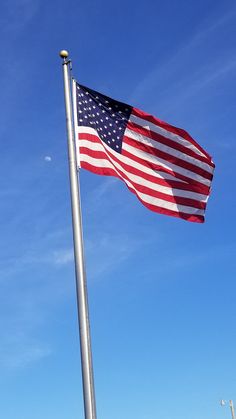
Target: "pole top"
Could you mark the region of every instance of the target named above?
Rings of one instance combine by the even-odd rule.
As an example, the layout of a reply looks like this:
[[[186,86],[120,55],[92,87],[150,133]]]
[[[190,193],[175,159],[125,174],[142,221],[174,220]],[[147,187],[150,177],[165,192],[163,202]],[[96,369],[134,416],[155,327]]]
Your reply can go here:
[[[69,56],[69,52],[66,50],[61,50],[59,54],[61,58],[65,59]]]

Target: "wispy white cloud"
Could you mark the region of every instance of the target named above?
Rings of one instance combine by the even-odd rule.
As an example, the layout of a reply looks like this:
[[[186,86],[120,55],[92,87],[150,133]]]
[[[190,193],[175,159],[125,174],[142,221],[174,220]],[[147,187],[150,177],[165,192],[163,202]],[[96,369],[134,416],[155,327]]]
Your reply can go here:
[[[1,19],[0,17],[1,27],[1,32],[13,35],[21,30],[33,19],[37,12],[39,7],[39,0],[9,0],[3,2],[2,8],[4,9],[4,13],[1,13]]]
[[[56,251],[53,252],[53,257],[52,262],[56,264],[57,265],[66,265],[74,261],[74,253],[72,248],[68,249],[67,249]]]
[[[220,149],[228,153],[229,151],[233,152],[235,150],[236,146],[235,142],[235,138],[231,137],[232,138],[228,137],[228,138],[227,142],[224,138],[224,141],[220,141],[216,142],[216,144],[218,147]]]
[[[90,190],[90,193],[85,195],[84,197],[83,204],[83,208],[86,208],[86,212],[90,213],[95,211],[96,212],[101,204],[104,205],[104,202],[103,197],[107,198],[111,192],[112,193],[115,190],[114,187],[118,180],[114,177],[103,177],[102,181],[99,185],[99,186]]]
[[[172,253],[170,261],[170,251],[167,255],[163,254],[158,262],[158,264],[155,269],[155,273],[165,275],[175,273],[174,277],[176,277],[180,271],[182,275],[183,273],[188,271],[192,272],[200,267],[204,270],[204,265],[206,268],[206,272],[210,272],[209,271],[211,264],[214,264],[214,270],[217,264],[222,265],[222,263],[227,263],[229,260],[232,268],[234,265],[236,270],[236,264],[234,260],[234,256],[236,248],[236,243],[223,243],[225,244],[214,245],[197,249],[188,250],[183,252],[181,249],[177,252],[176,249],[174,256]],[[153,276],[149,274],[150,279]]]
[[[44,343],[35,341],[26,337],[20,337],[15,335],[13,336],[8,336],[6,340],[1,343],[0,354],[0,369],[5,370],[14,370],[14,371],[25,368],[31,365],[52,354],[52,349],[49,344]]]
[[[234,72],[236,69],[236,59],[232,59],[231,55],[226,61],[222,61],[222,58],[208,65],[204,66],[199,70],[194,71],[187,77],[182,79],[179,83],[174,86],[174,92],[172,89],[171,100],[168,94],[166,98],[162,100],[162,105],[165,109],[165,114],[176,112],[176,109],[180,110],[182,105],[186,103],[190,99],[197,96],[201,91],[207,88],[214,86],[214,84],[222,79],[231,72]]]
[[[235,18],[236,9],[234,8],[213,21],[208,18],[204,20],[201,28],[186,42],[178,48],[172,56],[167,57],[149,72],[140,82],[136,87],[132,95],[131,102],[138,101],[149,95],[150,91],[158,90],[158,103],[162,106],[170,103],[170,108],[175,108],[185,98],[225,76],[236,68],[236,61],[234,58],[233,51],[228,51],[224,57],[220,54],[211,54],[208,58],[201,56],[202,51],[206,52],[206,44],[209,43],[211,52],[217,47],[217,44],[212,46],[210,42],[214,43],[215,35],[218,30],[222,30],[231,20]]]
[[[12,116],[14,112],[18,113],[22,102],[27,95],[27,89],[32,82],[29,76],[32,71],[32,66],[27,65],[28,58],[25,54],[25,43],[22,47],[20,37],[28,27],[32,21],[36,16],[40,6],[40,0],[3,0],[1,3],[0,28],[1,50],[4,51],[4,66],[2,66],[1,73],[0,87],[3,100],[0,106],[2,121],[0,128],[0,141],[5,141],[9,134],[9,127],[12,126]],[[21,95],[21,90],[25,92]],[[19,94],[16,95],[16,90]]]
[[[18,257],[12,257],[0,261],[0,268],[1,282],[3,282],[6,278],[15,274],[29,270],[34,266],[45,265],[57,266],[58,267],[67,265],[73,262],[74,258],[73,253],[73,249],[55,250],[46,251],[38,250],[33,251],[31,250]]]
[[[104,181],[102,183],[97,189],[93,191],[93,196],[90,198],[97,200],[95,201],[99,201],[102,200],[103,196],[109,193],[110,189],[112,189],[114,185],[117,181],[117,179],[113,177],[109,177]]]
[[[212,15],[211,17],[207,16],[205,20],[203,21],[202,28],[197,34],[195,34],[190,44],[190,48],[193,43],[197,43],[202,41],[212,33],[213,33],[217,30],[221,29],[224,25],[227,25],[230,21],[235,19],[236,11],[235,5],[233,5],[233,7],[229,10],[224,13],[226,14],[221,14],[218,18],[214,18],[212,21]]]
[[[147,245],[147,240],[143,238],[137,239],[137,237],[123,234],[111,233],[102,233],[104,234],[97,235],[92,239],[86,240],[86,251],[87,269],[92,279],[102,279],[104,275],[109,275],[128,262],[133,255],[143,246]]]
[[[55,247],[50,250],[42,245],[40,251],[36,248],[23,255],[16,260],[8,259],[7,265],[1,267],[1,285],[4,289],[4,301],[0,302],[1,311],[5,315],[0,317],[0,328],[5,331],[2,335],[0,353],[0,370],[20,370],[32,365],[49,356],[53,353],[51,342],[35,338],[47,320],[49,311],[52,304],[58,304],[70,295],[71,289],[67,282],[59,281],[58,269],[64,269],[73,264],[73,251],[71,247],[55,250]],[[132,257],[145,243],[145,239],[138,239],[127,234],[113,233],[105,233],[99,234],[95,232],[92,237],[85,240],[87,270],[90,280],[101,280],[108,277],[110,278],[115,271],[126,264]],[[57,241],[65,233],[59,231],[52,234],[52,242]],[[40,279],[34,278],[34,272],[46,272]],[[13,283],[15,291],[13,296],[12,291]],[[22,272],[27,272],[26,279]],[[9,295],[7,304],[5,299]],[[10,306],[14,307],[13,312]],[[55,276],[55,268],[57,271]],[[19,277],[21,282],[19,285]]]
[[[51,270],[55,268],[59,269],[73,262],[73,250],[71,246],[63,247],[68,241],[72,243],[72,233],[70,228],[63,228],[65,229],[49,230],[48,233],[43,236],[36,235],[36,237],[31,239],[27,244],[26,242],[22,250],[20,245],[16,245],[16,249],[12,249],[11,244],[9,244],[9,251],[5,252],[1,251],[0,264],[0,283],[3,283],[14,277],[28,271],[36,269],[40,266]],[[4,249],[4,250],[8,248],[6,243]]]
[[[73,260],[73,253],[71,249],[60,250],[56,251],[52,249],[49,251],[46,247],[43,249],[36,246],[34,251],[30,250],[17,258],[12,257],[1,261],[0,272],[2,296],[0,296],[0,323],[1,335],[0,358],[0,370],[16,370],[25,368],[30,365],[38,362],[43,358],[50,356],[53,353],[51,339],[37,337],[40,332],[45,326],[49,327],[50,322],[49,319],[52,306],[59,308],[61,303],[70,297],[71,287],[72,281],[63,281],[63,275],[60,277],[60,269],[65,267]]]
[[[35,337],[48,320],[48,314],[51,304],[55,304],[52,295],[52,291],[49,283],[46,289],[42,282],[38,282],[33,280],[24,280],[24,276],[20,276],[20,283],[12,278],[1,285],[1,289],[3,290],[3,294],[0,298],[0,324],[1,334],[0,357],[0,370],[15,370],[22,369],[36,363],[42,359],[51,355],[52,351],[52,347],[51,342],[44,338]],[[14,286],[14,293],[11,291]]]

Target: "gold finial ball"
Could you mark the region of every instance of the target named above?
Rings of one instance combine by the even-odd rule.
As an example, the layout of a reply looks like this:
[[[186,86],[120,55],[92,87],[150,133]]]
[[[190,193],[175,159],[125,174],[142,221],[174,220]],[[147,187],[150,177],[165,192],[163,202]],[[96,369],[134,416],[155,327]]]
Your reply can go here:
[[[69,54],[68,51],[64,50],[61,50],[59,54],[61,58],[65,58],[64,59],[68,57]]]

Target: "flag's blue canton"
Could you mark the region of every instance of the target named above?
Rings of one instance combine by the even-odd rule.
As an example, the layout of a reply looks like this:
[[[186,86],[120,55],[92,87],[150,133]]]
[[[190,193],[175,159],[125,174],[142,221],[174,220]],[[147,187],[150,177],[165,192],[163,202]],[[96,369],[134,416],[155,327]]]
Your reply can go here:
[[[96,130],[99,136],[102,140],[105,143],[115,151],[121,153],[122,147],[122,140],[132,109],[132,107],[121,102],[116,101],[106,96],[85,87],[77,84],[77,109],[78,125],[90,127]]]

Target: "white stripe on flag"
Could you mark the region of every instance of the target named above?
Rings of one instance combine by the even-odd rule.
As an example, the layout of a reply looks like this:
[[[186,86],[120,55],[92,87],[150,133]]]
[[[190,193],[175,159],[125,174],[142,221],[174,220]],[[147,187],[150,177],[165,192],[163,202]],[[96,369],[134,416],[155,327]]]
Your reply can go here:
[[[204,153],[203,153],[196,147],[191,143],[182,137],[163,128],[149,121],[136,116],[132,114],[130,116],[130,121],[135,123],[140,126],[153,131],[168,139],[180,144],[189,149],[202,156],[206,157]]]
[[[118,163],[114,160],[112,160],[112,164],[108,166],[114,168],[115,168],[126,175],[128,177],[134,182],[142,186],[148,187],[154,191],[162,193],[171,196],[175,196],[192,199],[203,202],[207,201],[208,196],[194,192],[189,191],[160,185],[145,179],[142,175],[142,171],[139,176],[134,174],[125,169]],[[105,144],[104,145],[97,143],[93,143],[88,140],[80,140],[80,146],[94,151],[106,152],[106,150],[115,155],[117,159],[119,159],[122,164],[127,158],[115,152],[111,149]],[[108,157],[110,164],[111,157],[106,153]],[[81,156],[85,156],[85,154],[81,154]],[[103,162],[102,167],[105,167]],[[143,171],[146,169],[143,167]],[[105,159],[101,159],[102,161]],[[133,160],[132,163],[133,166]]]
[[[160,158],[143,151],[139,150],[135,147],[129,145],[125,143],[125,139],[123,142],[122,149],[127,151],[133,155],[148,162],[158,165],[158,164],[164,168],[168,169],[177,174],[179,173],[180,174],[184,176],[199,182],[210,187],[211,181],[198,174],[174,164],[166,161],[166,160]]]
[[[212,167],[206,163],[204,162],[175,149],[150,138],[132,130],[127,128],[125,132],[125,135],[132,139],[133,139],[148,146],[153,148],[164,152],[175,157],[197,166],[210,173],[214,172],[213,171]]]
[[[143,165],[128,157],[124,156],[122,156],[122,161],[128,165],[132,166],[136,169],[149,175],[154,176],[160,179],[167,180],[174,180],[180,182],[184,184],[187,184],[187,182],[182,180],[183,179],[176,179],[176,177],[168,173],[161,175],[161,173],[149,168],[149,167]],[[92,128],[88,127],[84,127],[80,126],[82,127],[78,127],[77,133],[85,133],[93,135],[100,139],[103,152],[106,145],[99,136],[97,132],[97,131]],[[107,146],[110,153],[117,157],[118,156],[120,156],[120,154],[115,152],[109,147]],[[77,146],[82,145],[82,141],[86,141],[84,140],[80,140],[79,139],[79,144],[76,143]],[[89,141],[90,147],[88,148],[93,148],[93,143]]]
[[[137,190],[132,183],[125,179],[124,178],[125,183],[132,189],[135,190],[136,193],[145,203],[153,205],[157,207],[161,207],[172,211],[181,212],[187,214],[192,214],[204,215],[204,210],[192,207],[182,205],[178,204],[172,203],[171,202],[148,195]],[[97,168],[111,168],[116,171],[119,176],[120,176],[119,172],[116,169],[111,162],[105,159],[96,159],[85,154],[81,153],[81,161],[86,162]]]

